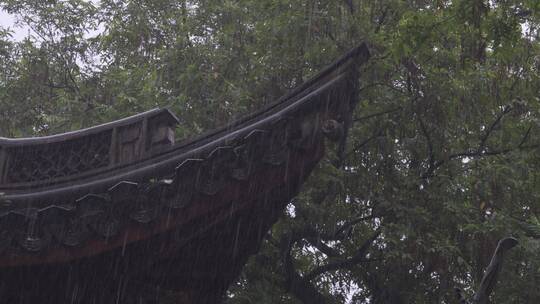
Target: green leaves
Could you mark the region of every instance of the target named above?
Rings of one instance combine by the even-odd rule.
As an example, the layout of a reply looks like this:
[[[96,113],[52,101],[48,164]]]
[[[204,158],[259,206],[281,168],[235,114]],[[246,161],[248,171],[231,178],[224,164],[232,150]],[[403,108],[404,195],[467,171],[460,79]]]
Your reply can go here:
[[[293,204],[295,215],[283,216],[229,294],[228,303],[300,303],[288,286],[280,240],[303,230],[292,248],[293,267],[302,276],[324,265],[352,258],[375,232],[382,232],[359,261],[319,275],[307,282],[325,296],[339,302],[352,297],[359,303],[451,303],[455,286],[475,287],[499,238],[511,235],[520,237],[520,245],[505,262],[505,285],[494,293],[494,302],[540,303],[537,222],[540,200],[540,162],[537,154],[540,143],[540,45],[538,39],[540,15],[539,1],[407,1],[395,0],[373,1],[288,1],[284,0],[192,1],[153,0],[133,1],[104,0],[97,7],[91,1],[1,1],[0,7],[19,16],[22,22],[32,27],[32,37],[22,42],[13,42],[8,31],[0,31],[0,136],[24,136],[56,133],[109,121],[158,106],[170,106],[180,117],[179,138],[189,137],[274,101],[360,41],[368,41],[374,58],[361,70],[360,97],[343,168],[333,167],[334,152],[327,155]]]

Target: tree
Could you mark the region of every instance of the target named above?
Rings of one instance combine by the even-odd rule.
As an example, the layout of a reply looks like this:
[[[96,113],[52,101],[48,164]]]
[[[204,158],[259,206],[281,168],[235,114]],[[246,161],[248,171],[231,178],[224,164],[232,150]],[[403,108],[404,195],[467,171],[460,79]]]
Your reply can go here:
[[[306,79],[361,40],[369,42],[374,57],[362,70],[360,94],[344,156],[330,152],[265,240],[259,253],[251,258],[238,282],[228,291],[227,303],[455,303],[454,287],[459,287],[470,296],[477,289],[499,239],[510,235],[519,239],[520,245],[508,253],[499,283],[491,298],[494,303],[534,303],[539,301],[540,242],[538,232],[539,196],[539,53],[540,4],[535,1],[500,0],[448,1],[394,0],[372,1],[349,0],[337,1],[233,0],[175,1],[171,0],[101,1],[97,4],[85,1],[0,1],[2,8],[16,15],[33,29],[33,36],[21,42],[12,41],[7,30],[0,35],[0,60],[3,70],[0,82],[0,135],[12,136],[48,134],[87,126],[158,106],[169,106],[181,115],[182,125],[178,130],[182,137],[226,123],[238,115],[268,103]],[[101,29],[100,35],[88,36],[87,29]]]

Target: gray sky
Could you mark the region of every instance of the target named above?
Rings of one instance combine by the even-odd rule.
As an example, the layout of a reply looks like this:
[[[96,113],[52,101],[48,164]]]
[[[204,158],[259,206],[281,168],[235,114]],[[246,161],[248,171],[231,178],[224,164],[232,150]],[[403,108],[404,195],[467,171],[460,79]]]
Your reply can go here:
[[[0,10],[0,25],[4,28],[9,28],[13,31],[12,35],[14,40],[19,41],[23,40],[24,38],[28,36],[29,28],[27,27],[23,27],[17,26],[15,25],[16,21],[16,17],[2,10]]]
[[[28,26],[17,26],[16,23],[17,20],[15,16],[8,13],[1,9],[0,10],[0,26],[4,28],[8,28],[12,30],[13,40],[17,41],[21,41],[29,35],[30,29]],[[89,31],[86,36],[89,37],[95,36],[103,31],[104,29],[102,25],[100,25],[97,30]],[[101,0],[87,0],[94,3],[94,5],[98,6]]]

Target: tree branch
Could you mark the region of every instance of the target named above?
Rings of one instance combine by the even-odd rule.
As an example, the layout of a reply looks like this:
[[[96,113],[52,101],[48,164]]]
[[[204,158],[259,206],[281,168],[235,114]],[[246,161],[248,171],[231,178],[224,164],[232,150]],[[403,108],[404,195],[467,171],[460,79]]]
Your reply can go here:
[[[510,106],[504,106],[503,109],[489,127],[481,138],[480,143],[477,149],[477,152],[482,152],[482,151],[485,147],[485,145],[490,136],[494,130],[499,124],[504,116],[509,113],[512,109]]]
[[[339,236],[339,235],[343,234],[344,231],[350,228],[355,225],[364,221],[372,219],[376,217],[374,214],[371,214],[371,215],[360,217],[352,220],[344,224],[335,232],[335,236]]]
[[[385,7],[381,15],[378,20],[376,25],[375,28],[374,32],[377,33],[379,32],[386,19],[389,10],[389,6],[385,6]]]
[[[382,129],[377,132],[376,132],[371,136],[353,147],[352,151],[348,151],[350,152],[346,155],[349,156],[353,153],[359,149],[363,147],[376,138],[382,135]]]
[[[434,152],[433,143],[430,135],[427,129],[423,120],[418,115],[418,120],[423,134],[427,141],[428,150],[429,168],[433,167],[435,163],[435,159]]]
[[[396,108],[387,110],[380,112],[375,113],[360,117],[353,119],[353,122],[357,122],[360,121],[365,120],[376,117],[395,112],[402,110],[402,107],[398,107]]]
[[[286,290],[293,294],[295,297],[305,304],[325,304],[329,302],[324,295],[319,292],[316,287],[312,285],[309,281],[304,280],[296,271],[293,263],[293,259],[291,253],[292,247],[294,243],[290,237],[284,236],[281,240],[280,247],[285,273],[285,286]]]
[[[364,258],[373,242],[378,238],[382,231],[378,230],[369,238],[365,241],[355,254],[355,255],[350,258],[337,260],[339,261],[332,262],[316,268],[308,274],[304,276],[303,280],[309,281],[324,273],[331,271],[340,269],[354,265],[366,260]]]
[[[331,258],[339,257],[339,253],[328,245],[324,244],[320,238],[308,238],[307,241],[313,246],[326,255]]]
[[[522,148],[524,144],[527,140],[529,136],[533,126],[531,124],[527,130],[525,134],[519,144],[518,147]]]
[[[353,0],[344,0],[345,5],[348,7],[351,14],[354,14],[354,5],[352,1]]]
[[[499,124],[503,117],[511,111],[511,107],[506,106],[497,117],[480,139],[479,145],[476,149],[463,152],[455,153],[451,154],[445,159],[438,160],[434,162],[433,166],[430,166],[426,172],[420,177],[424,179],[433,176],[434,172],[440,167],[447,162],[456,159],[461,159],[466,157],[473,158],[485,156],[492,156],[506,154],[518,150],[523,150],[540,148],[540,144],[525,145],[525,143],[529,137],[532,127],[530,126],[518,144],[514,147],[503,148],[495,150],[486,150],[486,143],[496,127]]]

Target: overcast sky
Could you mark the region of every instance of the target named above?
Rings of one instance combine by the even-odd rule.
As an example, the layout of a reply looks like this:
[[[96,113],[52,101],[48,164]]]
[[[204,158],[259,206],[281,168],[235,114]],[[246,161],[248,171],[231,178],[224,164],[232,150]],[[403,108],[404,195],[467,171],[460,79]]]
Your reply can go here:
[[[0,26],[4,28],[8,28],[12,30],[13,40],[17,41],[21,41],[28,36],[30,31],[29,27],[25,26],[15,26],[16,21],[16,17],[8,13],[1,9],[0,10]],[[99,26],[97,30],[91,31],[87,34],[87,38],[88,37],[94,36],[103,31],[103,27]],[[94,3],[94,5],[98,6],[101,0],[88,0]]]
[[[15,25],[16,21],[16,20],[15,16],[11,15],[4,11],[0,9],[0,25],[4,28],[10,28],[12,31],[13,39],[17,41],[20,41],[24,39],[28,34],[29,28],[27,27],[19,27]]]

